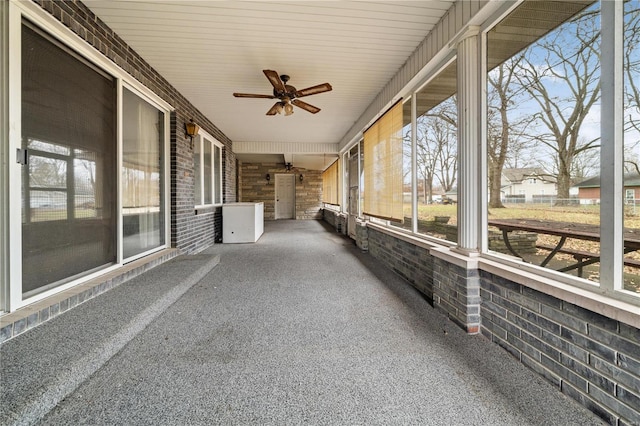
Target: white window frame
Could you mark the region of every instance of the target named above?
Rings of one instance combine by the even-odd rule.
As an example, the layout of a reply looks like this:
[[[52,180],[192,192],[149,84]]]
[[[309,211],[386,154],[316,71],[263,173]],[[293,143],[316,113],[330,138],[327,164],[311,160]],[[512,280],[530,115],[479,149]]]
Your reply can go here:
[[[601,164],[611,166],[602,169],[601,207],[600,216],[613,219],[601,222],[600,229],[601,236],[600,247],[601,257],[600,282],[595,282],[515,260],[510,256],[488,251],[484,244],[480,256],[486,260],[484,269],[495,273],[565,300],[580,301],[580,305],[601,313],[606,312],[610,315],[608,307],[613,306],[621,310],[614,315],[623,317],[630,311],[638,311],[633,306],[640,306],[640,297],[635,293],[622,289],[623,251],[622,247],[623,233],[623,190],[622,174],[623,166],[623,151],[621,102],[623,89],[622,82],[622,60],[621,43],[614,42],[623,38],[623,17],[622,2],[601,2],[602,45],[610,48],[602,48],[603,55],[601,59],[602,87],[611,87],[610,98],[605,100],[604,91],[602,101],[601,130],[602,138],[614,141],[601,150]],[[485,58],[487,33],[509,13],[520,5],[519,1],[503,9],[490,20],[483,24],[481,33],[483,50],[481,57]],[[482,140],[486,140],[486,125],[483,129]],[[486,105],[483,105],[482,117],[486,117]],[[481,72],[486,77],[486,61]],[[486,219],[482,225],[485,232],[487,228]],[[483,86],[476,89],[481,93],[485,90]]]
[[[9,51],[8,34],[8,2],[0,2],[0,93],[5,94],[0,96],[0,164],[4,164],[0,172],[0,314],[8,309],[9,261],[9,223],[8,210],[9,202],[8,198],[9,190],[8,186],[9,178],[9,167],[4,167],[9,161],[9,136],[8,115],[9,107],[8,84]]]
[[[9,141],[2,149],[8,144],[8,153],[15,153],[21,146],[21,39],[22,20],[27,19],[57,41],[74,51],[100,69],[114,77],[117,83],[117,150],[118,166],[122,166],[122,84],[139,95],[165,113],[165,128],[163,145],[165,154],[163,188],[165,195],[164,199],[165,219],[165,244],[139,256],[144,256],[170,247],[170,152],[169,148],[170,116],[173,107],[91,46],[63,24],[33,2],[9,1],[7,25],[8,45],[11,57],[8,68],[8,76],[4,77],[8,82],[8,123]],[[7,261],[10,274],[5,290],[4,309],[9,312],[51,296],[119,268],[125,263],[137,258],[122,259],[121,181],[118,175],[118,211],[120,216],[117,223],[118,255],[114,265],[30,297],[23,299],[22,288],[21,186],[7,183],[9,196],[2,200],[8,200],[8,248]],[[11,182],[20,182],[22,166],[13,161],[8,161],[7,179]],[[0,209],[0,216],[4,214]]]
[[[205,201],[205,179],[203,171],[204,171],[204,147],[207,143],[211,144],[211,168],[212,172],[211,177],[211,203],[205,203],[203,202],[194,206],[197,208],[202,208],[215,206],[219,206],[223,204],[223,194],[222,190],[223,186],[222,171],[222,161],[224,145],[207,132],[201,129],[193,144],[199,144],[200,148],[200,200]],[[219,202],[216,202],[215,196],[216,194],[215,179],[216,174],[218,174],[219,180],[219,184],[218,188],[220,196]],[[216,147],[220,149],[220,157],[217,164],[215,164],[215,149]]]
[[[635,204],[635,189],[625,189],[625,204],[629,203],[630,202],[634,202]]]
[[[340,165],[339,178],[339,183],[341,180],[342,194],[340,201],[341,205],[339,209],[342,213],[347,214],[353,214],[348,211],[349,209],[349,195],[350,191],[348,174],[349,168],[349,156],[350,150],[346,150],[339,155],[342,160]],[[325,208],[330,207],[329,205],[325,204],[324,206]]]

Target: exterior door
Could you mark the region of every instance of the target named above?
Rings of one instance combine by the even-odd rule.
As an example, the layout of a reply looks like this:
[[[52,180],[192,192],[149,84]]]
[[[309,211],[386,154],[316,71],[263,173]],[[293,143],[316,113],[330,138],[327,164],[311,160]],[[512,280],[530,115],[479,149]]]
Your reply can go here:
[[[275,179],[275,196],[276,200],[275,207],[275,219],[295,219],[295,175],[291,174],[276,174]]]

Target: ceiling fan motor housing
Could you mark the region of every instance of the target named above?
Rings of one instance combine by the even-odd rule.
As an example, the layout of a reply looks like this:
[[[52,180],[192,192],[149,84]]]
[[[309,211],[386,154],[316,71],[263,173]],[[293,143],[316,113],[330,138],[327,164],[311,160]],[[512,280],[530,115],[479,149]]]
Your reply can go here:
[[[278,98],[282,99],[286,97],[291,100],[295,98],[297,89],[293,86],[285,84],[289,81],[290,77],[291,76],[283,74],[280,78],[285,88],[285,91],[281,91],[274,88],[273,91],[273,95]]]

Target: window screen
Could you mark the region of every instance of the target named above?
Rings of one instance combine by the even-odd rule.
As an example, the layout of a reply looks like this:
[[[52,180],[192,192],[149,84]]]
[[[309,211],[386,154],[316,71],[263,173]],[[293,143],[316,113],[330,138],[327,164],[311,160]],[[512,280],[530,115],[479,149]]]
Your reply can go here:
[[[116,262],[116,186],[115,169],[116,88],[114,79],[61,45],[25,21],[22,27],[22,148],[27,150],[27,164],[23,166],[22,181],[22,246],[23,292],[27,297]]]

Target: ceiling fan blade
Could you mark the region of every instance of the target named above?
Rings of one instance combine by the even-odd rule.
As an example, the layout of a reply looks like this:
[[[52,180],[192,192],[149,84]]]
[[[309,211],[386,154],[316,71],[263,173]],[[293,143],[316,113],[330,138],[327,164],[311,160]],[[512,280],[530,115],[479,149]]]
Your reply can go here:
[[[273,70],[263,70],[263,72],[268,79],[272,85],[276,90],[281,92],[285,92],[286,90],[285,86],[277,72]]]
[[[279,109],[278,107],[280,103],[278,102],[276,102],[270,109],[266,114],[266,115],[271,116],[278,114]]]
[[[320,93],[327,92],[332,90],[332,86],[328,83],[324,83],[318,85],[296,91],[296,97],[302,97]]]
[[[272,95],[253,94],[241,93],[233,93],[234,98],[235,97],[244,98],[259,98],[274,99],[276,98]]]
[[[295,99],[290,102],[293,104],[313,114],[314,114],[320,111],[321,109],[319,108],[302,101],[298,99]]]

